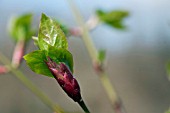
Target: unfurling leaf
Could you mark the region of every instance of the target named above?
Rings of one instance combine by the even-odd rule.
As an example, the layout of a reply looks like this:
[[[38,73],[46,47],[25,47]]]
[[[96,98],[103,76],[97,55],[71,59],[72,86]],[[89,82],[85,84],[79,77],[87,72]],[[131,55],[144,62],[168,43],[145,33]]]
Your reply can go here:
[[[120,29],[126,28],[125,27],[123,24],[123,22],[122,22],[124,18],[128,16],[128,12],[126,11],[118,10],[114,10],[109,12],[105,12],[105,11],[99,9],[99,10],[96,11],[96,13],[98,17],[100,20],[101,21],[115,28]]]
[[[65,34],[63,32],[61,29],[59,24],[55,21],[51,19],[44,14],[42,14],[40,25],[38,36],[38,44],[40,49],[43,50],[48,50],[48,45],[52,46],[56,48],[60,48],[67,49],[68,47],[68,45]]]
[[[54,21],[48,17],[44,14],[42,14],[38,36],[39,37],[33,37],[34,41],[34,43],[41,49],[36,51],[35,51],[24,56],[24,58],[31,69],[33,71],[38,74],[40,74],[48,76],[53,77],[51,73],[46,65],[45,61],[47,61],[47,57],[50,57],[54,62],[58,64],[63,63],[68,66],[71,72],[73,73],[73,58],[71,53],[67,50],[68,46],[68,44],[66,38],[66,37],[56,21]]]

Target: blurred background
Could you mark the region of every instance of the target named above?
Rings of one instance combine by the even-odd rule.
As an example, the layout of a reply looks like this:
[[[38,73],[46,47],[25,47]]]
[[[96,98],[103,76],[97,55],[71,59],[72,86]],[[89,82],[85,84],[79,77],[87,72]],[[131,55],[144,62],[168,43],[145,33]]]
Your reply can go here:
[[[89,17],[94,14],[95,10],[99,8],[103,9],[107,11],[115,9],[119,9],[126,10],[130,13],[129,17],[125,19],[124,23],[127,27],[127,29],[122,31],[114,29],[108,26],[103,24],[99,26],[91,32],[91,36],[97,48],[99,49],[103,48],[107,50],[107,72],[112,83],[115,87],[123,102],[128,113],[163,113],[170,107],[170,83],[167,78],[166,67],[167,62],[170,58],[170,13],[169,0],[91,0],[74,0],[79,8],[84,20],[88,20]],[[0,51],[6,55],[10,60],[13,52],[14,44],[7,31],[8,21],[12,15],[18,15],[30,12],[34,14],[33,27],[38,30],[39,19],[42,12],[49,16],[57,19],[66,25],[72,27],[77,25],[68,4],[66,0],[35,0],[37,1],[29,0],[9,0],[11,1],[4,0],[0,0]],[[81,87],[82,94],[92,113],[113,113],[112,109],[109,103],[108,99],[96,74],[92,68],[91,60],[85,47],[84,44],[80,38],[72,37],[68,39],[69,43],[69,47],[74,57],[75,75],[79,82]],[[33,94],[26,88],[10,73],[5,75],[0,75],[0,113],[52,113],[52,111],[47,107]],[[69,98],[65,94],[54,79],[48,77],[35,74],[27,67],[25,61],[21,64],[21,70],[43,91],[52,99],[67,111],[76,112],[83,112],[80,107]],[[32,41],[29,42],[26,54],[36,49]]]

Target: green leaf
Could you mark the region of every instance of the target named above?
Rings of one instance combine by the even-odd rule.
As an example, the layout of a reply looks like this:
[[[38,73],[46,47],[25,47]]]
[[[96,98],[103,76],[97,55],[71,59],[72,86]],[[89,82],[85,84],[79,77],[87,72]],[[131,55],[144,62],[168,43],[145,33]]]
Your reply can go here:
[[[31,69],[33,71],[38,74],[47,75],[45,76],[53,77],[45,62],[46,60],[47,62],[47,57],[49,57],[55,62],[58,64],[61,62],[65,63],[69,68],[71,72],[72,71],[73,73],[73,58],[71,53],[67,50],[68,48],[68,44],[65,36],[59,25],[56,21],[54,21],[48,17],[44,14],[42,14],[39,31],[38,38],[33,36],[34,42],[40,49],[40,50],[35,51],[28,54],[24,56],[25,61],[26,59],[27,64]]]
[[[101,21],[107,24],[107,25],[111,25],[109,26],[119,29],[123,29],[126,27],[122,24],[124,23],[122,22],[124,18],[128,16],[128,12],[126,11],[118,10],[114,10],[109,12],[105,12],[105,11],[99,9],[99,10],[96,11],[96,13],[98,17],[100,20]]]
[[[106,56],[106,51],[104,50],[99,50],[98,55],[98,59],[101,63],[102,62],[105,60]]]
[[[33,72],[51,77],[53,77],[53,76],[47,66],[45,62],[46,60],[47,62],[47,56],[49,56],[52,60],[58,64],[61,62],[65,63],[69,68],[72,72],[73,74],[73,58],[71,53],[65,49],[59,48],[60,49],[55,48],[55,50],[53,47],[49,47],[49,50],[47,54],[47,51],[41,50],[34,51],[24,56],[24,60],[25,59],[27,64]]]
[[[49,48],[47,55],[45,56],[48,56],[54,61],[58,64],[61,62],[65,63],[69,68],[72,73],[73,73],[73,56],[72,55],[68,50],[60,48],[59,49],[51,47],[50,45],[49,47],[48,50]]]
[[[45,54],[45,51],[41,50],[36,50],[38,51],[34,51],[24,56],[24,60],[25,59],[27,64],[33,72],[34,72],[38,74],[47,75],[45,76],[53,77],[53,76],[47,66],[45,62],[43,61],[47,61]]]
[[[59,24],[55,21],[54,21],[48,17],[44,14],[42,14],[40,25],[38,37],[38,44],[41,50],[48,50],[48,45],[52,46],[56,48],[61,48],[66,49],[68,48],[68,44],[66,38],[66,37],[61,29]]]
[[[9,28],[9,32],[11,36],[15,41],[22,40],[26,40],[26,41],[32,38],[30,37],[36,32],[32,30],[31,25],[32,18],[32,14],[24,14],[26,15],[22,15],[18,17],[13,17],[10,22]]]

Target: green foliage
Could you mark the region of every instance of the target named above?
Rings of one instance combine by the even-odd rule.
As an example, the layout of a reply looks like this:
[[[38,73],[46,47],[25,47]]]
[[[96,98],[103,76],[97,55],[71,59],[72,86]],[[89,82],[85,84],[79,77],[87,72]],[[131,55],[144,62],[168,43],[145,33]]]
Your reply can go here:
[[[71,53],[65,49],[60,48],[58,49],[59,48],[54,48],[49,46],[49,48],[48,52],[46,56],[49,56],[52,60],[53,58],[53,62],[54,61],[57,63],[64,62],[69,68],[73,73],[73,58]]]
[[[59,64],[60,62],[64,62],[70,69],[73,73],[73,61],[72,54],[68,51],[64,49],[59,49],[51,47],[50,46],[48,53],[46,52],[48,51],[42,50],[38,50],[30,53],[24,56],[25,61],[26,59],[27,64],[30,68],[33,71],[38,74],[47,75],[45,76],[53,77],[46,64],[45,61],[47,61],[47,58],[45,57],[49,56],[52,60],[53,58],[53,61]]]
[[[38,37],[33,37],[34,41],[35,44],[39,46],[40,50],[35,51],[28,54],[24,56],[25,61],[26,59],[27,64],[31,69],[33,71],[38,74],[47,75],[45,76],[53,77],[46,64],[45,61],[47,61],[47,57],[49,57],[55,62],[58,64],[61,62],[65,63],[73,73],[73,58],[71,53],[67,50],[68,46],[68,44],[65,36],[58,23],[55,21],[51,19],[44,14],[42,14],[39,31]]]
[[[32,30],[31,25],[32,18],[32,14],[26,14],[19,17],[13,17],[10,22],[9,31],[9,32],[11,36],[15,41],[22,40],[26,40],[26,41],[32,38],[30,37],[36,32]]]
[[[99,10],[96,11],[96,13],[98,17],[100,20],[101,21],[111,26],[112,27],[119,29],[123,29],[126,27],[122,24],[124,23],[122,22],[124,18],[128,16],[128,12],[126,11],[118,10],[114,10],[109,12],[105,12],[105,11],[99,9]]]
[[[106,56],[106,51],[104,50],[99,50],[98,55],[98,59],[101,63],[102,62],[105,60]]]
[[[27,64],[30,68],[31,70],[38,74],[40,74],[48,76],[53,77],[53,76],[47,66],[45,62],[46,61],[47,61],[46,57],[45,52],[44,50],[39,50],[32,52],[24,56],[24,60],[25,59]]]
[[[41,50],[46,50],[48,49],[48,45],[52,46],[56,48],[61,48],[66,49],[68,48],[68,44],[65,36],[62,30],[61,29],[59,24],[55,21],[54,21],[48,17],[44,14],[42,14],[40,25],[38,37],[38,45]]]

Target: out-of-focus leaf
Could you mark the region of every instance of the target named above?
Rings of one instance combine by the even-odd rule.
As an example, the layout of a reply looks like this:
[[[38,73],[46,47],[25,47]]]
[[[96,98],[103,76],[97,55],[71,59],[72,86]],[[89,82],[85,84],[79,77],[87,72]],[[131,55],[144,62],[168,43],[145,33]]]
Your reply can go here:
[[[105,60],[106,56],[106,51],[104,50],[99,50],[98,55],[98,59],[101,63],[102,62]]]
[[[56,48],[61,48],[66,49],[68,48],[68,44],[66,38],[66,37],[63,32],[60,28],[60,25],[55,21],[54,21],[48,17],[44,14],[42,14],[40,25],[38,36],[38,44],[40,49],[43,50],[48,50],[48,45],[52,46]]]
[[[100,20],[101,21],[115,28],[120,29],[124,29],[125,27],[123,24],[123,19],[128,16],[128,12],[126,11],[119,10],[115,10],[108,12],[106,12],[102,10],[97,10],[96,13],[98,17]]]
[[[18,17],[13,17],[10,22],[9,27],[9,32],[11,36],[15,41],[22,40],[26,40],[26,41],[30,39],[31,39],[32,35],[36,32],[32,30],[31,25],[32,18],[32,14],[26,14]]]
[[[170,80],[170,61],[169,61],[166,66],[168,77]]]
[[[46,57],[45,52],[44,50],[36,50],[38,51],[34,51],[24,56],[24,60],[25,59],[27,64],[30,68],[31,70],[38,74],[47,75],[45,76],[53,77],[53,76],[47,66],[45,62],[46,61],[47,61]]]
[[[49,48],[47,55],[45,56],[48,56],[54,61],[58,64],[61,62],[64,62],[69,68],[72,72],[73,74],[73,59],[72,55],[68,50],[60,48],[56,48],[49,46],[48,50]]]

